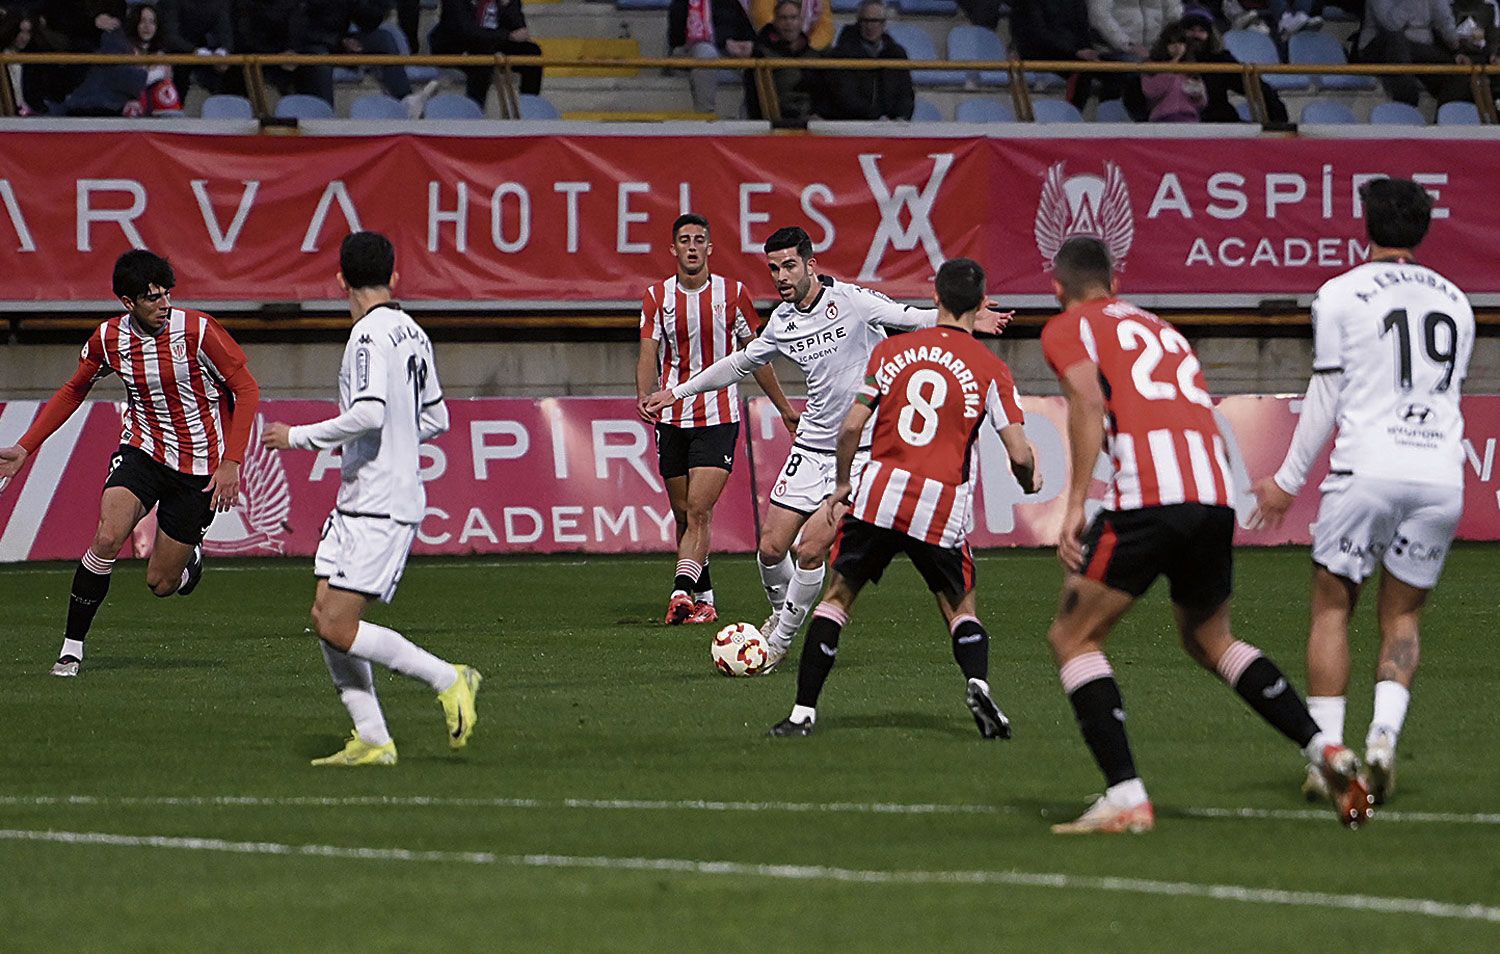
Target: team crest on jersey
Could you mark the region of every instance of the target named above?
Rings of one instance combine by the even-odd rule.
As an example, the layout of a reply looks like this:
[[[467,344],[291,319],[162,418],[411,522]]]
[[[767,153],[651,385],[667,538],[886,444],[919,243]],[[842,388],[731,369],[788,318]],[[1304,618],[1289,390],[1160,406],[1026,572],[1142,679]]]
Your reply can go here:
[[[261,446],[264,416],[257,414],[242,466],[239,498],[230,511],[217,517],[204,540],[205,552],[216,555],[274,555],[285,551],[285,535],[290,529],[291,491],[284,467],[278,454]]]
[[[827,319],[831,321],[836,320],[839,314],[837,306],[835,302],[830,301],[827,306],[826,313]]]
[[[712,309],[713,317],[717,320],[722,320],[725,318],[726,310],[726,305],[722,302],[717,302],[713,304]]]
[[[183,339],[175,339],[171,341],[169,348],[172,359],[177,362],[184,362],[187,358],[187,342]]]
[[[1034,225],[1034,236],[1046,269],[1050,270],[1055,257],[1065,241],[1078,235],[1100,239],[1108,248],[1117,268],[1122,271],[1134,237],[1134,222],[1128,187],[1121,169],[1116,163],[1105,161],[1103,176],[1086,173],[1067,175],[1064,160],[1051,165],[1045,175]]]

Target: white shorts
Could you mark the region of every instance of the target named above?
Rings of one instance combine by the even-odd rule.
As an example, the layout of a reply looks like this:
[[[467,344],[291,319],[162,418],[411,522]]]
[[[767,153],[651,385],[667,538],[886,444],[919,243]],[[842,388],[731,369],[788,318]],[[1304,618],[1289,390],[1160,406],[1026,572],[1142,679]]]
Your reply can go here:
[[[354,516],[335,510],[326,520],[315,556],[315,577],[326,579],[332,588],[359,593],[389,603],[393,598],[417,531],[416,525],[399,523],[386,517]]]
[[[1312,526],[1313,561],[1334,574],[1358,583],[1370,577],[1379,562],[1397,579],[1418,589],[1431,590],[1438,580],[1463,510],[1463,489],[1413,482],[1334,475],[1324,480],[1317,520]]]
[[[812,514],[833,492],[836,482],[836,455],[832,452],[807,449],[794,444],[769,496],[772,503],[806,515]],[[856,483],[869,457],[867,449],[856,452],[851,469],[851,480]]]

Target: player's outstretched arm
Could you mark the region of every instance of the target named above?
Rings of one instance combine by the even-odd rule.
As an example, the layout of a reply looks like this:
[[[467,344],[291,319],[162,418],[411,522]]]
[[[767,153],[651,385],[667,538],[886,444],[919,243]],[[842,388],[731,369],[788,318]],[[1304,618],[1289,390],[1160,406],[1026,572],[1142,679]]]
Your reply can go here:
[[[1014,310],[1001,311],[996,301],[987,299],[976,315],[974,328],[975,332],[998,336],[1002,334],[1014,318]]]
[[[1305,482],[1313,464],[1327,443],[1335,427],[1338,396],[1342,383],[1342,371],[1314,372],[1303,401],[1301,413],[1284,461],[1275,474],[1261,479],[1253,485],[1252,492],[1257,500],[1257,509],[1250,521],[1251,527],[1279,527]]]
[[[67,421],[83,402],[95,382],[105,371],[100,355],[103,351],[97,331],[86,344],[74,375],[48,399],[37,418],[14,446],[0,453],[0,479],[8,479],[18,473],[27,458],[35,454],[45,440]]]
[[[1042,480],[1038,468],[1034,449],[1027,439],[1023,424],[1008,424],[1000,429],[998,433],[1008,455],[1013,475],[1026,494],[1037,494],[1042,488]]]
[[[0,480],[7,480],[17,474],[23,466],[29,455],[25,448],[19,444],[6,448],[0,449]]]
[[[769,362],[776,352],[774,345],[757,337],[747,348],[732,352],[670,390],[659,390],[649,396],[644,403],[643,410],[649,413],[656,413],[673,402],[702,393],[719,389],[738,382]]]
[[[1059,559],[1070,571],[1080,572],[1083,565],[1083,551],[1082,540],[1085,529],[1084,507],[1096,462],[1104,446],[1105,435],[1104,428],[1105,404],[1102,390],[1099,383],[1097,366],[1088,361],[1078,361],[1062,371],[1059,378],[1068,406],[1068,429],[1071,468],[1066,508],[1059,541]]]
[[[871,324],[897,331],[910,331],[933,327],[937,324],[938,312],[935,308],[918,308],[898,303],[881,293],[856,285],[858,300],[866,310],[866,320]]]
[[[262,432],[262,445],[272,449],[325,449],[342,446],[368,432],[381,429],[384,425],[385,407],[383,401],[364,399],[352,404],[349,409],[336,417],[312,424],[292,426],[279,422],[268,424]]]

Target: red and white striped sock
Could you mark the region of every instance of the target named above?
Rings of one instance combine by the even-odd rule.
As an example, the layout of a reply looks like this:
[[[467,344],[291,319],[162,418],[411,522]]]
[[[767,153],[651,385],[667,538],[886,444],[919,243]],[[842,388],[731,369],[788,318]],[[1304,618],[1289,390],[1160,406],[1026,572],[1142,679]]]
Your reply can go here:
[[[676,568],[672,596],[683,595],[690,595],[702,571],[702,566],[699,562],[689,559],[679,559]]]

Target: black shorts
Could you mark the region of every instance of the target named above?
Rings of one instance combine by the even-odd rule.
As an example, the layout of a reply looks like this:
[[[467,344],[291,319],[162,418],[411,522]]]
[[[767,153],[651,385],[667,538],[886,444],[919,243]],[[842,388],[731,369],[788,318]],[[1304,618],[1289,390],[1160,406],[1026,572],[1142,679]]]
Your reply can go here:
[[[1188,609],[1215,609],[1230,597],[1232,590],[1232,548],[1235,520],[1233,509],[1223,506],[1185,503],[1123,511],[1100,511],[1084,535],[1084,575],[1137,598],[1144,594],[1160,574],[1168,577],[1172,602]]]
[[[132,492],[148,511],[156,506],[158,529],[168,537],[189,546],[196,546],[201,543],[214,516],[206,490],[211,477],[184,474],[165,466],[140,449],[122,445],[111,460],[109,474],[104,487],[122,487]]]
[[[905,552],[932,592],[943,595],[955,605],[975,586],[974,562],[967,543],[957,548],[948,548],[918,540],[902,532],[879,526],[845,515],[833,546],[831,559],[834,570],[846,580],[857,586],[878,582],[887,566],[897,554]]]
[[[680,427],[672,424],[658,423],[656,429],[659,460],[659,472],[663,478],[669,479],[684,476],[693,468],[713,467],[732,472],[739,427],[737,422],[723,424],[692,427]]]

